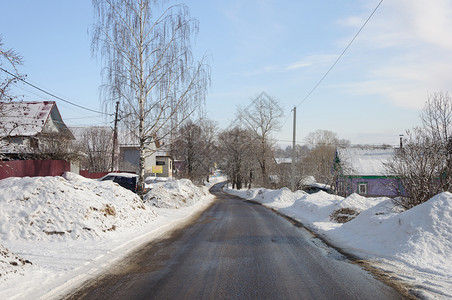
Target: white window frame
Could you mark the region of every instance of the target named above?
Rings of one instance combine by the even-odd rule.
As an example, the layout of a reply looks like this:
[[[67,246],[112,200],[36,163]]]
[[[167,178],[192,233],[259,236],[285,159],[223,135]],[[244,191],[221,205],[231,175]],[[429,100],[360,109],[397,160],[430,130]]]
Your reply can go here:
[[[359,182],[358,185],[358,194],[363,195],[367,195],[368,193],[368,186],[367,182]],[[363,192],[362,190],[363,187]]]

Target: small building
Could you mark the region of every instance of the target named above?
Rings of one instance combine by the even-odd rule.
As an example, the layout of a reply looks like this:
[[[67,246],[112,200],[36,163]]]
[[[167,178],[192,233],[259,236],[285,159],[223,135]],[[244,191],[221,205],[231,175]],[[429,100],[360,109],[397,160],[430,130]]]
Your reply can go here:
[[[346,196],[355,193],[365,196],[372,197],[381,197],[379,196],[393,197],[397,196],[400,189],[400,181],[395,175],[387,173],[385,165],[393,158],[396,149],[389,147],[350,147],[346,148],[337,148],[334,164],[334,169],[336,180],[336,190],[339,195]]]
[[[38,150],[43,151],[52,147],[52,144],[63,139],[70,140],[75,140],[74,136],[65,124],[62,119],[56,104],[54,101],[45,101],[41,102],[0,102],[0,135],[2,150],[3,153],[33,153]]]
[[[168,177],[172,177],[173,161],[171,157],[166,152],[162,151],[152,151],[151,149],[145,159],[145,176]],[[126,172],[139,173],[139,166],[140,150],[138,146],[120,146],[119,163],[119,167],[121,171]]]

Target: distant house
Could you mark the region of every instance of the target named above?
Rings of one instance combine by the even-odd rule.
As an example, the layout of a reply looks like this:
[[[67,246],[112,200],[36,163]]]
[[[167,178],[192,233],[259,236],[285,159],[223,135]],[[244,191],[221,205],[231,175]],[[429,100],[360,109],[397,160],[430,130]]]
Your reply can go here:
[[[46,148],[52,140],[64,139],[74,140],[75,138],[63,121],[56,105],[55,101],[45,101],[41,102],[0,102],[0,129],[1,149],[2,153],[30,153]]]
[[[388,174],[385,167],[385,163],[388,163],[394,155],[395,149],[391,147],[350,147],[346,148],[338,148],[335,155],[334,167],[336,178],[336,190],[340,196],[347,196],[353,193],[357,193],[364,196],[373,197],[383,196],[392,197],[397,196],[396,190],[400,190],[400,181],[392,174]]]
[[[145,158],[144,169],[145,177],[151,176],[152,177],[173,177],[173,161],[168,152],[166,151],[165,146],[162,145],[155,135],[153,138],[150,138],[145,149]],[[119,147],[119,169],[124,172],[130,172],[138,174],[139,172],[139,167],[140,149],[137,136],[130,132],[124,131],[118,133]]]
[[[145,169],[145,176],[168,177],[172,177],[173,162],[170,156],[166,152],[158,151],[154,153],[150,152],[150,154],[146,157],[145,162],[144,171]],[[138,146],[120,146],[120,153],[119,157],[120,165],[120,170],[124,172],[130,172],[138,174],[139,170],[139,156],[140,151]]]

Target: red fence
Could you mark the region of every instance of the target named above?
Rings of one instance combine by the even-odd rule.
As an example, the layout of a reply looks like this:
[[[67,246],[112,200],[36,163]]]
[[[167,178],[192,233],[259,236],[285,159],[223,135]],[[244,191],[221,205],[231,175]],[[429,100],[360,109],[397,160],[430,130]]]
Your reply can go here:
[[[66,161],[62,160],[18,160],[14,161],[0,161],[0,180],[8,177],[43,176],[58,176],[62,175],[65,171],[70,171],[70,163]]]

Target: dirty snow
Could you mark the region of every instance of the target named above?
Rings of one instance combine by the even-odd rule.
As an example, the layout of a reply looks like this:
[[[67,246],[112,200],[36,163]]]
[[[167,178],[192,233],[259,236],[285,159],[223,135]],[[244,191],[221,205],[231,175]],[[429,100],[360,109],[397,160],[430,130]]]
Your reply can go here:
[[[88,179],[73,173],[66,173],[61,177],[7,178],[0,181],[0,299],[49,299],[62,297],[67,290],[102,271],[106,267],[145,242],[162,236],[198,211],[206,207],[213,199],[206,187],[196,187],[188,180],[170,181],[153,185],[153,189],[145,196],[154,200],[142,201],[137,195],[113,182]],[[159,188],[164,184],[164,189]]]
[[[394,280],[401,280],[410,285],[411,291],[419,297],[431,299],[450,299],[452,295],[452,194],[447,192],[437,195],[428,201],[407,211],[403,211],[394,205],[390,198],[366,198],[359,195],[353,194],[346,198],[320,192],[311,195],[300,192],[292,193],[287,189],[276,190],[254,189],[240,191],[228,189],[227,192],[237,195],[243,198],[259,202],[301,222],[307,227],[321,235],[331,243],[347,252],[369,260],[376,266],[391,274]],[[338,223],[331,219],[331,214],[341,208],[351,208],[359,214],[347,223]]]

